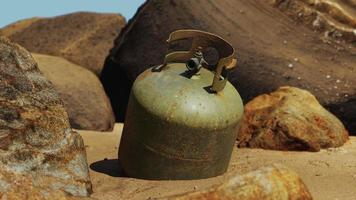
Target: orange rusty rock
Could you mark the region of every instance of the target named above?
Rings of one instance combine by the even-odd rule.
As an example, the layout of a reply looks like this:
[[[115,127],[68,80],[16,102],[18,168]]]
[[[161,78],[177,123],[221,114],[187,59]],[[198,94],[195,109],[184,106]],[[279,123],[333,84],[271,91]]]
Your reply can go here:
[[[245,107],[245,113],[240,125],[237,138],[239,147],[244,147],[261,148],[279,150],[297,150],[318,151],[322,148],[338,147],[344,144],[348,138],[348,133],[341,122],[333,115],[321,106],[313,95],[307,91],[293,87],[285,86],[270,94],[260,95],[248,103]]]
[[[312,197],[306,186],[295,172],[283,166],[276,164],[261,168],[243,175],[239,175],[237,174],[225,183],[218,185],[206,190],[202,191],[193,192],[166,198],[168,200],[262,200],[311,200]]]

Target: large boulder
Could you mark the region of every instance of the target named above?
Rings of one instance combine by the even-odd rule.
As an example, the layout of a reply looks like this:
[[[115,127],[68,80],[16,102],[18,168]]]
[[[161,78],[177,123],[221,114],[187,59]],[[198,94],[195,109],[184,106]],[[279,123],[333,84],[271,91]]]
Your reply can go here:
[[[318,151],[322,148],[338,147],[344,144],[348,138],[348,134],[343,125],[335,116],[322,107],[314,96],[308,91],[292,87],[285,86],[280,88],[276,91],[270,94],[260,95],[245,105],[245,111],[239,127],[237,139],[240,147],[262,148],[276,150],[297,150]]]
[[[86,158],[85,148],[81,136],[70,128],[67,114],[60,98],[52,85],[39,71],[36,63],[28,51],[19,46],[12,43],[4,38],[0,37],[0,150],[0,196],[10,195],[12,191],[16,191],[15,187],[21,187],[22,181],[16,182],[24,177],[35,187],[42,188],[47,188],[55,191],[59,190],[72,195],[79,196],[88,196],[91,192],[91,185]],[[31,196],[31,190],[26,190],[25,186],[22,192]],[[46,195],[46,191],[38,189],[41,194]]]
[[[125,24],[125,20],[121,15],[115,14],[104,14],[84,12],[79,12],[51,18],[33,18],[17,22],[9,25],[0,30],[0,34],[5,36],[24,47],[31,52],[39,53],[63,57],[72,62],[87,68],[95,73],[99,75],[103,66],[105,58],[109,52],[113,45],[114,39],[118,36],[121,29]]]
[[[123,30],[115,42],[115,46],[108,57],[101,77],[104,87],[112,103],[113,108],[118,120],[123,120],[131,84],[138,75],[148,68],[162,63],[167,50],[166,40],[172,31],[184,28],[192,28],[208,31],[219,35],[231,42],[237,51],[238,67],[232,71],[229,79],[240,93],[244,101],[247,102],[258,95],[271,92],[284,85],[289,85],[309,90],[315,94],[322,104],[328,108],[340,118],[351,132],[356,130],[355,109],[356,101],[351,99],[356,97],[356,47],[351,43],[344,43],[336,40],[324,41],[324,36],[301,23],[297,24],[294,20],[283,13],[277,7],[271,6],[270,0],[223,0],[219,1],[187,0],[148,0],[138,11],[135,16]],[[341,109],[352,110],[354,112],[345,112]]]
[[[74,64],[62,58],[38,54],[32,54],[35,60],[37,61],[39,69],[43,72],[44,76],[52,82],[63,100],[67,112],[69,116],[70,123],[73,128],[80,129],[89,130],[108,131],[112,130],[115,120],[109,99],[107,97],[101,83],[95,74],[88,70],[80,66]]]
[[[176,200],[207,200],[211,199],[248,200],[312,200],[312,197],[306,186],[295,172],[281,165],[275,164],[273,165],[261,168],[243,175],[235,174],[228,181],[224,183],[202,191],[193,192],[170,197],[163,199]]]

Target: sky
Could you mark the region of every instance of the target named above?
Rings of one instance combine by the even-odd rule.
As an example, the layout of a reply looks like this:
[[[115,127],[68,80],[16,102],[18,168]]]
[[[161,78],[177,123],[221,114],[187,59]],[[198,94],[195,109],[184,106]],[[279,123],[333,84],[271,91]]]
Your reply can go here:
[[[127,22],[135,13],[139,6],[145,2],[145,0],[1,0],[0,13],[0,27],[2,27],[19,20],[34,17],[49,17],[61,15],[73,12],[83,11],[118,13],[122,14],[126,18]]]

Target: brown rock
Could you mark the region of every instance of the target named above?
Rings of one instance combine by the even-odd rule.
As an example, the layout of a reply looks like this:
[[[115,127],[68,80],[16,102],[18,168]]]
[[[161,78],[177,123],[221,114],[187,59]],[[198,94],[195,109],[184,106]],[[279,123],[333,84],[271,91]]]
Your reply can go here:
[[[116,41],[116,45],[107,59],[101,78],[105,89],[112,103],[113,110],[118,120],[123,120],[129,92],[132,83],[139,73],[148,68],[162,63],[167,50],[166,40],[170,32],[184,28],[192,28],[208,31],[219,35],[232,43],[237,52],[238,66],[230,75],[230,80],[240,93],[244,101],[247,102],[258,95],[272,92],[281,86],[288,85],[309,90],[313,92],[323,105],[331,109],[345,124],[351,133],[356,131],[356,110],[349,113],[342,110],[350,110],[356,107],[356,95],[356,49],[354,43],[338,43],[333,40],[324,43],[323,36],[308,27],[297,23],[278,9],[270,4],[270,0],[223,0],[219,1],[207,0],[148,0],[139,10],[120,35]]]
[[[12,187],[18,185],[21,187],[22,182],[18,182],[13,180],[20,180],[25,176],[28,181],[35,187],[44,188],[55,191],[60,190],[66,193],[77,196],[88,196],[91,192],[91,186],[83,141],[80,135],[70,129],[67,114],[61,100],[50,82],[43,77],[30,53],[21,47],[12,43],[4,38],[0,37],[0,150],[0,192],[3,196],[11,193],[17,189]],[[23,190],[22,193],[31,196],[31,190]]]
[[[63,57],[90,70],[99,75],[103,66],[105,58],[109,52],[113,45],[114,40],[118,35],[125,23],[125,19],[121,15],[113,14],[104,14],[84,12],[70,14],[51,18],[36,18],[32,20],[25,20],[11,24],[5,27],[0,31],[0,35],[5,35],[13,41],[21,45],[31,52],[39,53]]]
[[[261,95],[255,98],[245,106],[245,112],[239,128],[237,139],[240,147],[244,147],[261,148],[277,150],[297,150],[318,151],[322,148],[338,147],[344,144],[348,138],[348,134],[343,125],[336,117],[322,107],[314,96],[306,90],[286,86],[280,88],[276,91],[270,94]]]
[[[10,37],[10,36],[20,32],[27,28],[35,22],[41,18],[35,17],[31,18],[30,18],[18,21],[12,24],[8,25],[0,30],[0,34],[1,36]]]
[[[67,112],[69,116],[70,123],[73,128],[79,129],[105,131],[112,130],[115,120],[109,100],[106,95],[101,83],[94,73],[86,69],[72,63],[62,58],[37,54],[33,54],[34,57],[38,64],[39,69],[44,73],[45,77],[49,79],[54,85],[63,100]]]
[[[185,200],[205,200],[212,199],[220,200],[218,199],[240,200],[311,200],[312,196],[303,182],[295,172],[283,166],[275,164],[271,166],[263,167],[255,171],[253,171],[243,175],[236,174],[229,180],[227,182],[203,191],[194,192],[176,196],[166,198],[166,199]]]
[[[352,0],[339,0],[335,1],[325,0],[272,0],[272,4],[274,5],[289,16],[290,16],[296,21],[304,23],[309,27],[314,30],[323,33],[327,37],[340,40],[344,40],[352,42],[356,42],[356,1]]]

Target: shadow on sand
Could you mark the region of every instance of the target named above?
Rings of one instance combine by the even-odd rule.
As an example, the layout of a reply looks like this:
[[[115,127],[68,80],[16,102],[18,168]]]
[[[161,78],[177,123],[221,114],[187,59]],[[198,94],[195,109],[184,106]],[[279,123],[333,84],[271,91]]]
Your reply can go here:
[[[90,169],[99,173],[103,173],[110,176],[115,177],[127,177],[122,168],[118,159],[105,159],[100,161],[94,162],[91,164],[90,165]]]

